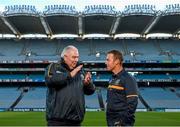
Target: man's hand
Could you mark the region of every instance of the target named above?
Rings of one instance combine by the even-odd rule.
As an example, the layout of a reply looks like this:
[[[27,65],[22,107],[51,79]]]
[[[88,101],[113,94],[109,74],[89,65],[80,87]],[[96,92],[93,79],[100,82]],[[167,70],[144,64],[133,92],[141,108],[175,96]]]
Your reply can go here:
[[[87,72],[84,79],[84,84],[86,85],[90,84],[91,80],[91,73],[89,72]]]
[[[74,70],[70,72],[71,77],[73,77],[80,71],[83,66],[84,65],[79,65],[79,66],[74,69]]]

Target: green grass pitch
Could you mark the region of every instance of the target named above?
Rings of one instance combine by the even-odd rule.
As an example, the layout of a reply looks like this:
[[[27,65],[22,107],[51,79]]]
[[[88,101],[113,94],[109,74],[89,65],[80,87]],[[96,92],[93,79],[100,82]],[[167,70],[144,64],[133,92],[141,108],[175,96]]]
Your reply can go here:
[[[46,125],[45,114],[44,112],[0,112],[0,126],[44,126]],[[137,112],[136,115],[136,121],[135,125],[138,126],[180,126],[180,112]],[[106,126],[105,113],[106,112],[87,112],[84,120],[82,124],[84,126]]]

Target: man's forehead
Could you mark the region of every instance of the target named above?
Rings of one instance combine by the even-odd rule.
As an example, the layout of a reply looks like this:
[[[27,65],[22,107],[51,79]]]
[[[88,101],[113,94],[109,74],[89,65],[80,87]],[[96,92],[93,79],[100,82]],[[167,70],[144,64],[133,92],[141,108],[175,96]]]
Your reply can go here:
[[[110,53],[110,54],[107,55],[107,57],[112,58],[114,57],[114,55]]]
[[[70,50],[65,53],[68,55],[75,56],[79,56],[78,50],[72,49],[74,50]]]

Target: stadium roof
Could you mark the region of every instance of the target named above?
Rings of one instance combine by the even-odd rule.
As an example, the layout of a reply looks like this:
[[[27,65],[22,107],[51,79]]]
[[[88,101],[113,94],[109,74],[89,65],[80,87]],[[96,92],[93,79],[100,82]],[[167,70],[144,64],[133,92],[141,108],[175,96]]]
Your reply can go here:
[[[174,37],[179,38],[180,34],[180,4],[166,5],[165,10],[163,11],[159,10],[158,11],[154,5],[146,4],[139,5],[141,4],[125,5],[123,11],[118,11],[114,6],[108,5],[93,5],[85,6],[83,11],[78,11],[75,6],[69,5],[46,5],[44,11],[38,12],[35,6],[29,5],[16,5],[6,6],[4,11],[0,15],[0,38],[7,38],[6,34],[11,35],[11,37],[19,38],[26,37],[25,35],[32,34],[36,39],[38,34],[48,38],[75,37],[80,37],[85,38],[90,36],[87,35],[94,35],[96,38],[96,34],[101,35],[105,35],[105,37],[128,38],[133,36],[130,35],[139,35],[133,37],[141,37],[146,38],[153,34],[157,35],[156,33],[162,33],[158,35],[168,34],[167,38],[168,37]],[[65,34],[67,36],[61,36]]]

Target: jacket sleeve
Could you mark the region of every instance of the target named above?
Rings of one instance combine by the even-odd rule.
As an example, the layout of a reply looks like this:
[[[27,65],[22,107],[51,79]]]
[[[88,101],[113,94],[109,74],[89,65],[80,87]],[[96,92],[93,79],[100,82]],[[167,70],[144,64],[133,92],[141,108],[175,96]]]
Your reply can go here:
[[[66,85],[67,85],[67,81],[69,77],[70,79],[70,73],[68,72],[62,72],[56,69],[55,65],[57,64],[53,63],[49,65],[46,70],[45,75],[45,82],[48,87],[54,87],[58,86],[62,87]]]
[[[134,124],[135,120],[135,114],[134,116],[137,107],[138,101],[138,97],[134,96],[132,97],[128,97],[127,100],[128,105],[127,112],[127,118],[126,122],[130,124],[130,125]]]
[[[126,78],[126,82],[125,86],[126,90],[127,104],[128,105],[127,110],[127,119],[125,120],[128,125],[129,123],[129,126],[133,125],[135,121],[135,112],[137,107],[138,101],[138,89],[136,80],[134,79],[135,78],[130,76]]]
[[[86,85],[84,83],[84,87],[83,90],[84,88],[84,92],[86,95],[90,95],[94,93],[95,91],[95,85],[91,82],[90,84]]]

